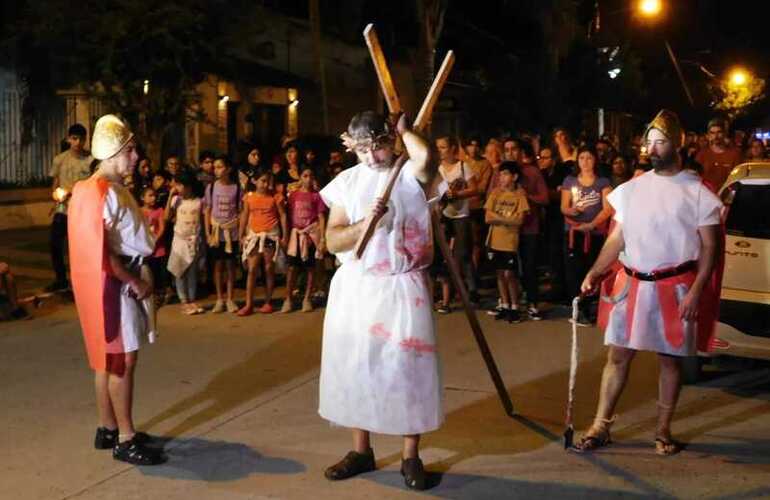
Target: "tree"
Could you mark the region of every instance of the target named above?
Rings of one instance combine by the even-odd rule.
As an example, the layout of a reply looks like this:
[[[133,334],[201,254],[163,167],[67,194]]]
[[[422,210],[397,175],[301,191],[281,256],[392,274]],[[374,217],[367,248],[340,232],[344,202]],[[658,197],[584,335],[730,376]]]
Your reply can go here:
[[[13,55],[12,63],[30,84],[28,100],[37,101],[53,94],[57,88],[81,85],[90,94],[103,99],[109,110],[120,114],[130,122],[141,143],[146,146],[151,157],[158,159],[163,138],[171,128],[182,125],[187,119],[202,120],[207,118],[194,110],[194,87],[201,82],[212,62],[226,54],[227,48],[234,47],[249,51],[249,42],[260,29],[259,23],[252,22],[233,24],[230,12],[239,12],[248,19],[258,19],[259,8],[244,0],[227,1],[223,0],[135,0],[128,2],[85,0],[29,0],[18,5],[16,15],[3,42]]]
[[[765,80],[750,74],[746,74],[744,82],[738,83],[728,80],[723,80],[716,84],[711,85],[711,89],[715,97],[713,108],[725,112],[732,122],[739,116],[745,113],[751,105],[756,103],[764,98]]]

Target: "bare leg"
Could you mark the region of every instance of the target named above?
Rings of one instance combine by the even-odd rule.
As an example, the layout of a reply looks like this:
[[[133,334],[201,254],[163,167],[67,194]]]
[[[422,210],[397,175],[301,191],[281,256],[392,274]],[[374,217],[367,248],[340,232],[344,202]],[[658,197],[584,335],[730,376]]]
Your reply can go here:
[[[214,264],[214,280],[217,296],[217,300],[222,302],[223,298],[223,269],[224,264],[222,260],[216,260]]]
[[[660,438],[667,442],[671,442],[671,422],[678,400],[681,388],[681,358],[674,356],[659,354],[658,357],[660,370],[659,375],[658,418],[656,429],[656,438]]]
[[[311,298],[313,287],[315,281],[314,276],[314,269],[307,269],[307,280],[305,293],[304,298],[308,302]]]
[[[125,354],[126,367],[123,376],[109,375],[108,386],[110,398],[117,422],[121,442],[129,440],[134,436],[135,432],[132,415],[134,376],[134,371],[137,358],[137,351]]]
[[[404,436],[404,440],[402,456],[403,459],[415,458],[419,458],[419,448],[420,434],[414,435],[408,435]]]
[[[370,432],[360,429],[356,429],[352,429],[353,441],[353,447],[355,452],[363,454],[367,453],[371,447],[370,436]]]
[[[275,276],[273,259],[274,251],[266,248],[263,255],[265,275],[265,286],[266,284],[265,302],[270,304],[274,288]]]
[[[286,296],[285,300],[291,301],[291,296],[295,283],[298,270],[295,266],[289,266],[287,271],[286,284]]]
[[[444,306],[449,307],[451,300],[450,290],[450,286],[449,282],[447,278],[442,278],[441,282],[442,288],[442,302]]]
[[[258,261],[258,257],[254,257],[250,256],[247,260],[248,270],[246,282],[246,300],[244,308],[248,309],[249,308],[253,307],[253,299],[257,267],[259,263]]]
[[[610,427],[613,421],[614,410],[626,383],[630,366],[636,352],[634,350],[616,346],[609,346],[607,361],[603,371],[597,413],[591,428],[585,433],[585,437],[608,437]]]
[[[496,271],[497,279],[497,284],[501,302],[502,305],[506,305],[511,306],[511,302],[508,288],[506,282],[505,275],[504,271],[500,270]]]
[[[516,278],[513,271],[505,271],[506,280],[511,302],[511,308],[514,309],[518,306],[519,296],[518,292],[519,288]]]
[[[108,385],[109,378],[109,374],[105,372],[95,372],[94,379],[99,422],[99,426],[112,430],[116,430],[118,426],[110,397]]]
[[[232,301],[234,298],[234,294],[235,268],[235,264],[231,259],[226,260],[227,278],[227,300]]]

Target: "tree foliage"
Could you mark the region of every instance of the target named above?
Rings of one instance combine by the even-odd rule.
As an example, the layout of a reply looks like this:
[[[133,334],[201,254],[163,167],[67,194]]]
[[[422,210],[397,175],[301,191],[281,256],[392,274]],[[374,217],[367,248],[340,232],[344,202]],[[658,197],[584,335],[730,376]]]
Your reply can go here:
[[[254,2],[217,0],[137,0],[119,2],[112,0],[29,0],[17,4],[13,23],[9,24],[3,43],[12,55],[12,63],[29,84],[29,99],[34,102],[42,100],[56,89],[79,85],[104,100],[109,110],[120,113],[131,122],[142,139],[149,143],[158,142],[168,128],[185,120],[195,86],[202,81],[210,63],[233,47],[249,50],[249,35],[260,32],[258,7],[253,7]],[[232,12],[240,12],[250,21],[246,23],[233,23]]]

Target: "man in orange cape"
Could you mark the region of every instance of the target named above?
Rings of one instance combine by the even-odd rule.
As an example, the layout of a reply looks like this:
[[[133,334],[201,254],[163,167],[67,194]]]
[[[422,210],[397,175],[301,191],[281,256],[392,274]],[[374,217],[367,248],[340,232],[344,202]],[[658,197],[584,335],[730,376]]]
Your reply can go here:
[[[132,173],[137,160],[136,145],[132,134],[124,123],[114,115],[105,115],[96,122],[92,142],[92,155],[101,161],[97,170],[89,179],[78,182],[74,187],[68,213],[69,249],[72,285],[90,364],[95,373],[95,383],[100,424],[96,431],[95,445],[97,449],[112,449],[115,459],[139,465],[152,465],[164,462],[165,458],[158,450],[145,446],[149,436],[135,431],[132,418],[134,372],[139,346],[150,325],[139,301],[151,293],[152,283],[140,277],[141,260],[153,253],[155,242],[138,206],[130,193],[122,184],[124,178]]]
[[[655,436],[655,446],[657,454],[670,455],[681,450],[682,445],[672,438],[670,426],[681,388],[681,357],[695,355],[698,349],[707,350],[709,338],[713,333],[718,305],[718,285],[722,274],[714,266],[719,245],[721,203],[694,172],[683,170],[678,152],[684,136],[677,115],[664,109],[651,122],[645,135],[648,153],[654,169],[618,186],[607,198],[615,212],[613,228],[595,264],[587,274],[581,288],[585,294],[593,289],[602,276],[615,266],[612,278],[604,286],[600,309],[600,323],[605,329],[605,344],[609,346],[608,359],[603,373],[596,419],[576,447],[579,451],[588,451],[608,444],[616,404],[624,388],[631,362],[638,349],[658,353],[659,371],[658,419]]]

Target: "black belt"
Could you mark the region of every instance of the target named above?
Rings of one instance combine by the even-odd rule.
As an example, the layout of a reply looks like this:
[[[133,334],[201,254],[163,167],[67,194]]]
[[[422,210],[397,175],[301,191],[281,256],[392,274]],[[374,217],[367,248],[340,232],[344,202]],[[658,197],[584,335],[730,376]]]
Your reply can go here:
[[[644,273],[636,271],[628,267],[624,266],[626,274],[634,278],[644,281],[656,281],[672,277],[686,273],[697,268],[697,261],[691,260],[674,267],[650,272],[651,273]]]

